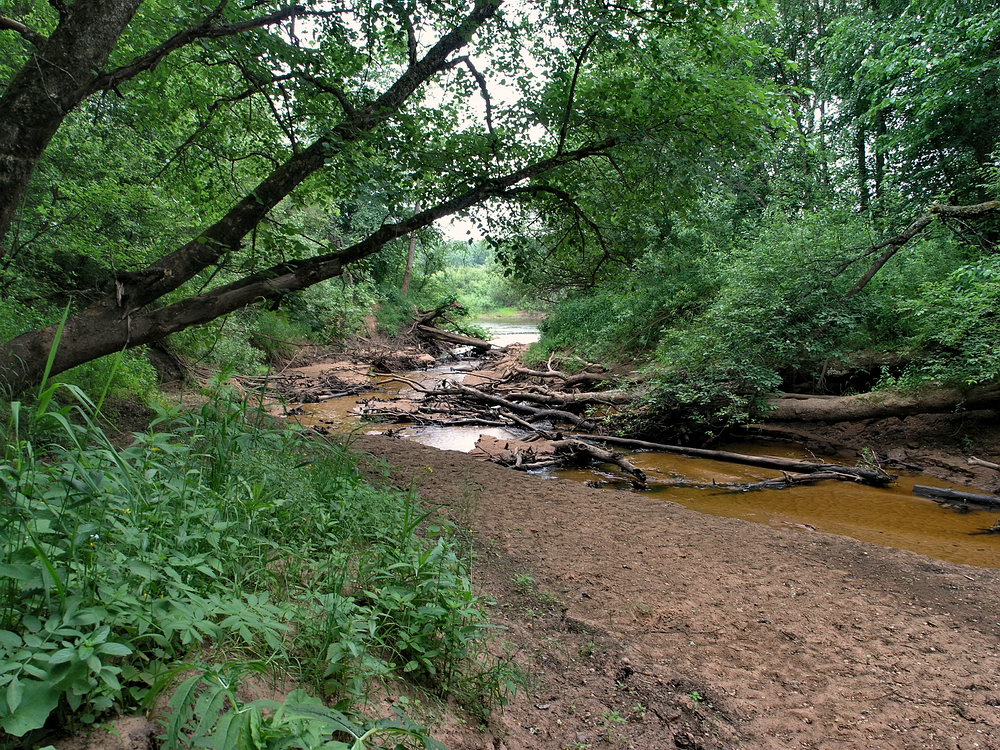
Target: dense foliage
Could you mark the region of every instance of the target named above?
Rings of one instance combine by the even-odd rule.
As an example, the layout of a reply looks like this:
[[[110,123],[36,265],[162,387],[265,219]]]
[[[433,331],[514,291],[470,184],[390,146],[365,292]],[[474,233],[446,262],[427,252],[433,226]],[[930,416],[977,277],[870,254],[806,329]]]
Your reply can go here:
[[[757,57],[753,73],[761,84],[785,94],[772,101],[777,126],[753,148],[713,161],[712,181],[690,202],[645,199],[679,184],[674,173],[654,173],[634,196],[626,223],[618,218],[623,202],[593,203],[589,213],[610,257],[596,275],[591,265],[554,291],[561,300],[546,323],[539,359],[553,350],[574,350],[588,357],[648,362],[653,383],[628,425],[683,439],[707,439],[766,410],[763,396],[782,390],[842,394],[878,387],[976,386],[996,381],[995,254],[1000,233],[995,206],[986,213],[936,221],[894,246],[879,243],[901,232],[935,203],[975,204],[997,198],[996,66],[1000,63],[1000,17],[994,4],[920,0],[900,3],[777,3],[775,15],[744,27],[748,36],[767,46],[771,55]],[[552,274],[542,265],[532,279],[537,288],[553,296]],[[885,265],[873,265],[888,248]]]
[[[110,710],[147,706],[179,676],[201,674],[173,698],[166,747],[192,747],[211,736],[219,747],[236,747],[240,736],[265,730],[314,748],[348,733],[408,726],[404,723],[372,725],[354,709],[372,680],[404,677],[435,694],[455,696],[480,714],[507,692],[513,673],[483,650],[487,632],[480,599],[472,593],[464,550],[448,527],[431,521],[412,496],[363,484],[348,453],[295,430],[267,426],[242,403],[220,395],[195,412],[162,411],[128,447],[118,448],[98,426],[99,406],[70,386],[78,402],[72,407],[55,407],[55,386],[42,393],[37,405],[11,404],[10,443],[0,464],[0,482],[7,500],[0,526],[0,687],[0,726],[10,736],[40,739],[41,727],[96,721]],[[294,674],[315,697],[336,700],[338,712],[317,715],[318,701],[299,691],[280,716],[267,717],[268,704],[243,707],[235,697],[240,673]],[[254,710],[257,725],[246,724]]]

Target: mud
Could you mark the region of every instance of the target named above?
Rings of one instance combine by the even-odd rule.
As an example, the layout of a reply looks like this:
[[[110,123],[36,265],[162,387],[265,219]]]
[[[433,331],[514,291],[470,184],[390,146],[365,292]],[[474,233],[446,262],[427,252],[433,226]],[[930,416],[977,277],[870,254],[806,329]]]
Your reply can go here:
[[[656,498],[515,473],[456,452],[435,450],[407,441],[365,436],[355,445],[390,463],[396,484],[416,487],[428,503],[438,505],[474,534],[480,554],[478,586],[503,601],[496,614],[522,649],[520,657],[536,684],[498,717],[486,734],[451,725],[443,738],[455,749],[605,747],[662,748],[841,748],[966,750],[1000,748],[999,571],[954,564],[797,527],[776,528],[702,514]],[[560,613],[540,615],[538,608],[509,593],[514,576],[528,573]],[[569,635],[582,627],[598,658]]]

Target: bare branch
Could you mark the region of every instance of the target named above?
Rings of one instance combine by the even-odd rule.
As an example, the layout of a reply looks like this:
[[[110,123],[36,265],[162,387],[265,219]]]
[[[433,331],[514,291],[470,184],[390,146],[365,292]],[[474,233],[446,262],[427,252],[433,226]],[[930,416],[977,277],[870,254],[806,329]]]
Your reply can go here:
[[[843,297],[849,299],[862,291],[887,262],[915,237],[919,234],[937,218],[963,218],[980,217],[1000,211],[1000,201],[988,201],[980,204],[964,206],[951,206],[935,202],[926,213],[915,220],[902,232],[868,248],[862,257],[870,256],[882,249],[886,250],[875,261],[869,269]]]
[[[40,48],[45,44],[47,38],[31,29],[24,24],[10,18],[0,16],[0,29],[5,29],[14,31],[19,34],[36,47]]]
[[[562,125],[560,129],[557,153],[561,153],[563,151],[568,132],[579,74],[583,63],[590,48],[597,36],[597,32],[593,32],[589,37],[576,58],[574,70],[569,91]]]

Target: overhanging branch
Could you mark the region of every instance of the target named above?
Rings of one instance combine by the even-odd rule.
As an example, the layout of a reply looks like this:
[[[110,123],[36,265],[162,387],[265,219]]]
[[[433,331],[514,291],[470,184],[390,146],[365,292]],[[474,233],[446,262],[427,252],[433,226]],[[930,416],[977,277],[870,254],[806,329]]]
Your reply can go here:
[[[113,89],[123,82],[144,71],[153,70],[171,53],[199,39],[211,39],[237,35],[251,30],[273,25],[305,13],[305,7],[300,5],[289,6],[269,14],[244,21],[221,25],[214,25],[226,3],[222,2],[217,8],[198,25],[179,32],[166,41],[134,59],[129,63],[113,70],[97,75],[91,83],[89,89],[90,93]]]
[[[24,24],[8,17],[0,16],[0,29],[4,29],[11,30],[19,34],[37,48],[41,48],[47,40],[47,38],[31,29]]]
[[[1000,212],[1000,201],[989,201],[983,203],[964,206],[951,206],[934,202],[926,213],[916,219],[902,232],[868,248],[862,257],[870,256],[881,250],[885,250],[874,262],[865,274],[844,295],[845,299],[850,299],[864,289],[874,277],[901,249],[922,232],[937,218],[976,218]]]

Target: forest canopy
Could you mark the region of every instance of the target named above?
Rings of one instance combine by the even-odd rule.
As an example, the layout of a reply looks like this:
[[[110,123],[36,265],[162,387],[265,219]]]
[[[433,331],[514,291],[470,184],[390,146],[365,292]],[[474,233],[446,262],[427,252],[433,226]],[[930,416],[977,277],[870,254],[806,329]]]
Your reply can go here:
[[[543,345],[597,356],[657,362],[668,389],[678,379],[756,395],[779,389],[866,389],[880,383],[988,383],[997,377],[995,307],[997,95],[1000,13],[990,2],[817,3],[508,2],[202,3],[83,0],[73,3],[19,2],[0,21],[0,238],[4,314],[0,374],[14,390],[40,379],[58,333],[53,373],[155,342],[248,308],[295,311],[333,328],[343,319],[329,312],[349,298],[359,308],[397,296],[408,239],[423,252],[421,291],[445,262],[440,220],[459,214],[474,222],[518,297],[553,306]]]

